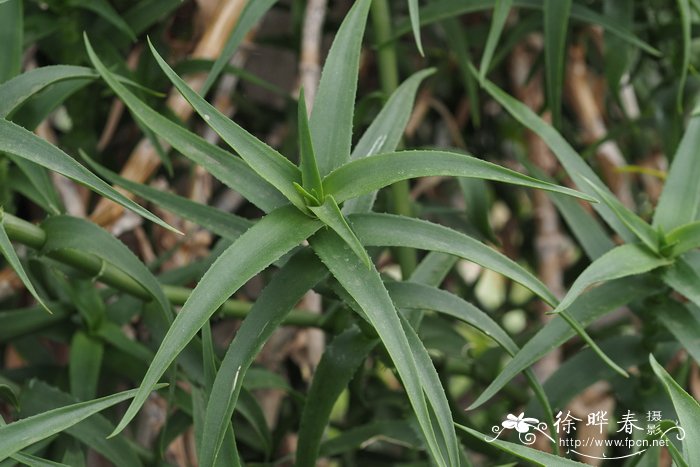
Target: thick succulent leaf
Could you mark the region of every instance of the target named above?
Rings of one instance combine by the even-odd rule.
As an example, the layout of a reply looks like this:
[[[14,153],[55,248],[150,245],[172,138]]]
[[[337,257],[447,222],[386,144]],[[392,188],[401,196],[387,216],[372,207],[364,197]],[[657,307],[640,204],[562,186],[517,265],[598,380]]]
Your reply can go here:
[[[427,352],[422,344],[411,347],[389,295],[382,283],[378,273],[373,267],[369,272],[360,261],[334,232],[326,230],[309,239],[312,247],[344,289],[349,293],[366,315],[381,339],[396,367],[426,440],[431,457],[439,465],[456,465],[459,451],[454,429],[448,429],[443,425],[446,418],[451,420],[451,413],[443,413],[444,406],[435,404],[432,398],[440,395],[430,395],[431,409],[427,407],[424,391],[430,391],[434,382],[421,380],[421,376],[429,376],[419,372],[415,354]],[[439,425],[434,425],[435,419]]]
[[[452,152],[415,150],[387,153],[352,161],[337,169],[323,179],[324,192],[333,195],[338,203],[392,184],[401,180],[427,176],[453,176],[491,180],[566,194],[590,201],[597,201],[593,197],[568,188],[541,181],[489,162],[469,156]]]
[[[86,84],[98,77],[97,73],[93,70],[89,68],[69,65],[54,65],[33,69],[0,85],[0,118],[6,118],[10,115],[32,96],[49,86],[63,81],[72,80],[81,81]]]
[[[436,70],[430,69],[419,71],[403,82],[392,94],[387,102],[357,143],[349,159],[353,160],[358,159],[396,150],[408,123],[418,87],[425,78],[433,74]],[[342,209],[344,213],[368,212],[372,209],[377,193],[373,192],[346,201]]]
[[[308,192],[313,194],[321,203],[324,199],[321,178],[317,164],[315,152],[309,125],[305,95],[303,88],[300,91],[298,105],[298,135],[300,155],[300,166],[302,181],[302,187]]]
[[[256,0],[246,4],[244,9],[229,36],[225,44],[223,49],[212,66],[200,91],[200,95],[205,96],[218,77],[225,68],[236,52],[239,46],[247,34],[260,20],[278,0]]]
[[[575,182],[578,188],[592,196],[597,194],[590,185],[591,182],[600,190],[613,197],[612,193],[570,145],[552,126],[547,123],[526,105],[509,95],[489,81],[485,80],[481,82],[485,90],[509,112],[516,120],[539,136],[544,141],[564,167],[569,175]],[[634,241],[634,236],[618,218],[616,214],[604,203],[592,205],[596,210],[611,227],[627,241]]]
[[[422,220],[387,214],[363,214],[350,216],[350,222],[354,231],[362,243],[367,246],[396,246],[423,249],[451,254],[476,263],[501,274],[525,286],[554,307],[558,302],[555,296],[536,277],[519,265],[494,249],[466,235],[443,226]]]
[[[325,225],[334,230],[361,260],[370,268],[371,264],[371,260],[368,254],[345,219],[333,197],[332,195],[327,195],[322,205],[317,207],[309,206],[309,208]]]
[[[239,154],[256,173],[266,180],[285,196],[289,201],[300,209],[305,211],[305,204],[303,198],[293,187],[293,183],[301,181],[300,170],[281,154],[249,133],[206,101],[187,85],[172,69],[158,53],[153,45],[149,42],[151,51],[162,70],[181,94],[212,129],[232,148]]]
[[[307,395],[300,422],[298,443],[296,453],[296,465],[300,467],[314,467],[319,453],[321,440],[332,410],[338,396],[347,386],[359,367],[365,360],[368,354],[376,345],[378,340],[367,337],[356,327],[351,327],[335,338],[326,349],[314,374],[311,386]]]
[[[128,191],[164,209],[174,213],[209,230],[218,235],[231,240],[235,239],[252,226],[252,222],[246,219],[210,206],[195,202],[187,198],[153,188],[124,178],[105,168],[88,158],[85,158],[92,169],[101,176],[116,185],[123,187]]]
[[[133,401],[113,434],[119,433],[131,421],[147,398],[153,387],[171,364],[220,305],[252,277],[303,241],[321,227],[321,223],[303,214],[293,207],[288,206],[276,210],[264,217],[242,235],[225,251],[216,260],[198,283],[174,321],[163,340],[155,356]]]
[[[488,73],[494,53],[512,6],[514,0],[496,0],[495,3],[490,27],[479,68],[479,78],[483,79]]]
[[[162,116],[141,101],[115,78],[98,58],[89,43],[85,42],[88,54],[94,66],[113,91],[117,94],[138,119],[185,156],[206,169],[214,176],[230,187],[237,191],[267,212],[271,211],[283,205],[287,202],[280,192],[271,186],[242,160],[236,157]]]
[[[647,276],[625,278],[604,284],[584,294],[585,300],[577,300],[569,309],[569,313],[585,327],[600,317],[636,300],[640,300],[661,290],[658,283]],[[491,383],[470,406],[469,410],[475,409],[491,398],[509,382],[512,378],[544,356],[553,349],[561,345],[575,335],[575,331],[562,320],[550,320],[534,337],[529,340]]]
[[[4,212],[0,206],[0,252],[10,266],[15,272],[26,288],[40,305],[48,312],[52,314],[51,310],[35,289],[12,245],[5,229],[3,222]]]
[[[649,361],[655,374],[662,383],[672,401],[677,414],[679,418],[679,424],[685,431],[686,435],[683,441],[684,457],[690,461],[691,465],[698,459],[700,459],[700,446],[697,442],[700,437],[700,404],[682,388],[660,364],[656,360],[652,354],[649,354]]]
[[[420,21],[422,26],[463,14],[492,9],[496,0],[437,0],[429,3],[420,10]],[[652,55],[660,56],[661,52],[634,35],[634,33],[609,18],[594,11],[578,3],[574,3],[571,8],[570,18],[584,22],[599,25],[609,32]],[[514,0],[513,7],[532,9],[543,9],[545,0]],[[409,21],[404,20],[397,25],[396,32],[397,37],[412,30]]]
[[[596,283],[644,273],[663,266],[670,264],[672,260],[657,256],[644,247],[636,244],[626,244],[614,248],[590,264],[576,279],[565,296],[554,311],[554,314],[566,309],[589,287]]]
[[[11,455],[43,439],[65,430],[87,418],[111,406],[134,397],[136,390],[130,390],[91,401],[74,404],[51,410],[29,417],[20,420],[4,426],[0,427],[0,460],[5,460]]]
[[[206,411],[202,442],[199,454],[200,465],[212,465],[217,456],[222,443],[227,421],[231,418],[246,373],[255,357],[269,337],[275,331],[289,311],[294,307],[306,292],[326,276],[327,270],[309,249],[298,251],[280,270],[263,290],[236,334],[227,351],[213,385]]]
[[[2,43],[3,52],[0,56],[0,83],[4,82],[20,73],[22,65],[24,27],[23,14],[23,4],[22,0],[7,0],[0,4],[0,43]]]
[[[94,191],[151,221],[173,232],[181,233],[151,213],[127,198],[90,172],[71,157],[58,148],[27,130],[7,120],[0,119],[0,150],[28,160],[67,177],[89,188]]]
[[[94,255],[103,261],[112,264],[142,285],[158,303],[166,319],[171,320],[171,313],[170,304],[157,280],[148,269],[134,254],[128,247],[105,230],[87,220],[68,216],[54,216],[43,222],[42,227],[47,236],[45,243],[41,250],[43,254],[50,254],[58,250],[76,250]]]
[[[350,155],[353,121],[361,46],[371,0],[357,0],[349,12],[338,30],[325,62],[310,119],[310,129],[320,174],[324,176],[347,161]]]
[[[505,441],[498,439],[491,441],[494,436],[485,435],[477,431],[457,423],[456,426],[474,437],[490,444],[505,452],[527,461],[532,464],[544,467],[553,466],[553,465],[566,467],[567,466],[584,466],[587,465],[574,461],[522,445]]]
[[[675,154],[656,209],[653,221],[653,226],[662,228],[666,232],[696,220],[700,209],[700,186],[697,182],[700,178],[700,160],[697,156],[697,149],[700,145],[700,115],[691,118]]]
[[[546,87],[547,102],[552,115],[552,120],[555,126],[559,128],[561,121],[561,100],[566,52],[566,40],[570,13],[572,5],[572,0],[544,0],[543,8],[544,18],[544,44]]]

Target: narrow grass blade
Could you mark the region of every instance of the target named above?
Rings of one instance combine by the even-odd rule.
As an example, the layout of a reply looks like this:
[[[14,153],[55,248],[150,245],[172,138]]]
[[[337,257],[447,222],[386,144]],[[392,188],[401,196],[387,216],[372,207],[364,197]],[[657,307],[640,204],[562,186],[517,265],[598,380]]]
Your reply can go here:
[[[489,162],[469,156],[452,152],[415,150],[387,153],[353,161],[335,170],[323,180],[324,192],[333,195],[338,203],[389,185],[401,180],[427,176],[452,176],[485,179],[561,193],[595,202],[595,198],[571,189],[544,182]]]
[[[691,14],[689,0],[677,0],[679,11],[679,18],[681,26],[682,40],[682,59],[680,63],[680,77],[678,82],[677,101],[676,103],[679,114],[683,109],[683,100],[688,71],[690,66],[692,39],[691,22]]]
[[[153,188],[149,186],[128,180],[101,166],[87,156],[83,155],[89,166],[98,174],[112,183],[120,186],[132,193],[160,207],[199,225],[222,237],[232,240],[237,238],[254,224],[251,221],[231,213],[206,205],[195,202],[187,198]]]
[[[5,258],[7,262],[21,280],[25,287],[45,311],[51,314],[53,313],[51,310],[37,292],[32,283],[16,253],[5,230],[3,222],[4,211],[0,206],[0,252]]]
[[[646,276],[625,278],[604,284],[586,293],[585,300],[579,300],[574,303],[569,310],[570,315],[584,326],[589,325],[597,319],[631,302],[642,299],[660,291],[658,281],[654,281]],[[534,337],[529,340],[506,366],[497,377],[479,396],[467,410],[472,410],[480,406],[490,399],[508,383],[511,379],[555,348],[559,346],[575,335],[575,331],[566,323],[562,320],[552,320],[545,325]]]
[[[643,243],[652,251],[658,253],[660,245],[658,233],[650,225],[621,203],[618,199],[611,195],[606,191],[601,189],[593,182],[586,180],[590,186],[595,192],[600,200],[610,208],[617,216],[620,221]]]
[[[692,466],[696,459],[700,459],[700,445],[696,440],[700,439],[700,404],[682,388],[660,364],[656,360],[652,354],[649,354],[649,361],[655,374],[662,383],[665,389],[672,401],[680,422],[679,424],[685,431],[686,436],[683,441],[684,457],[690,461]]]
[[[204,97],[236,52],[240,44],[246,35],[278,0],[255,0],[247,3],[236,24],[226,42],[223,49],[213,64],[199,93]]]
[[[700,116],[693,116],[689,121],[687,127],[674,156],[654,215],[653,226],[660,227],[665,231],[669,231],[680,226],[695,221],[700,211],[700,186],[697,182],[700,178],[700,160],[697,156],[697,149],[700,145]]]
[[[112,264],[133,278],[147,290],[156,301],[167,320],[171,320],[172,313],[169,302],[165,296],[158,281],[147,268],[126,245],[105,230],[86,220],[68,216],[53,216],[42,223],[42,229],[46,232],[47,238],[45,243],[41,250],[42,254],[49,254],[58,250],[77,250],[95,255],[103,261]]]
[[[3,52],[0,56],[0,84],[19,74],[21,70],[22,64],[24,29],[23,0],[8,0],[0,4],[0,44],[2,44]]]
[[[213,465],[223,441],[226,422],[231,418],[245,376],[255,357],[269,337],[278,327],[286,315],[298,302],[304,294],[327,275],[327,270],[308,248],[298,252],[280,270],[263,290],[236,334],[225,355],[211,391],[206,411],[202,445],[199,454],[200,465]]]
[[[590,195],[595,196],[595,192],[586,181],[586,179],[595,184],[597,188],[613,196],[611,192],[592,170],[561,135],[550,125],[543,120],[526,105],[509,95],[489,81],[484,79],[482,85],[486,91],[510,113],[516,120],[542,138],[575,182],[578,188]],[[634,241],[634,236],[607,205],[601,203],[593,205],[596,210],[611,227],[627,241]]]
[[[366,359],[368,354],[377,344],[379,340],[367,338],[357,327],[351,327],[335,338],[326,349],[320,362],[314,373],[312,383],[307,395],[300,422],[298,443],[296,453],[296,466],[301,467],[315,467],[319,452],[321,440],[332,410],[338,396],[347,386],[359,367]]]
[[[225,184],[238,192],[265,211],[269,212],[287,203],[285,197],[249,167],[244,161],[189,131],[174,122],[169,120],[145,104],[140,100],[115,78],[94,53],[91,47],[87,44],[88,54],[93,64],[105,81],[138,119],[185,156],[195,163],[200,165]]]
[[[320,174],[324,176],[347,161],[350,155],[355,102],[361,46],[371,0],[358,0],[354,4],[338,30],[325,62],[310,119],[310,129]]]
[[[644,247],[634,244],[626,244],[614,248],[590,264],[576,279],[565,296],[553,312],[558,313],[566,309],[589,287],[596,283],[644,273],[663,266],[671,264],[672,260],[658,256],[650,252]]]
[[[136,41],[136,37],[129,25],[117,12],[107,0],[69,0],[68,4],[72,6],[82,8],[91,11],[101,17],[129,37],[132,41]]]
[[[424,57],[424,52],[422,43],[420,27],[420,12],[419,7],[418,0],[408,0],[409,13],[410,17],[411,27],[413,31],[414,38],[419,52]]]
[[[302,198],[293,187],[293,182],[300,182],[300,173],[297,167],[286,158],[263,142],[256,138],[220,112],[220,111],[203,99],[186,84],[172,69],[158,53],[153,45],[149,42],[151,51],[162,70],[182,95],[213,130],[246,161],[251,168],[283,194],[289,201],[300,209],[305,211],[305,204]]]
[[[497,45],[503,30],[513,2],[512,0],[496,0],[492,17],[491,25],[489,31],[480,64],[479,69],[479,79],[483,80],[487,74]]]
[[[39,441],[62,431],[101,411],[118,403],[133,398],[137,390],[130,390],[91,401],[79,403],[55,409],[17,421],[13,423],[0,427],[0,460],[4,460],[13,454]]]
[[[440,423],[439,431],[435,431],[434,418],[430,416],[431,411],[438,420],[451,419],[451,415],[443,413],[443,406],[432,405],[428,408],[423,390],[429,390],[433,382],[422,380],[414,355],[426,352],[422,344],[411,348],[393,304],[376,270],[367,271],[359,260],[335,233],[327,230],[321,232],[310,239],[312,247],[344,289],[350,294],[367,316],[389,353],[396,367],[426,440],[431,457],[439,466],[456,465],[459,449],[454,430],[447,430]],[[362,276],[363,280],[358,280],[358,272],[363,270]]]
[[[167,369],[218,307],[253,276],[299,244],[321,227],[321,223],[303,214],[293,207],[289,206],[278,209],[263,218],[241,236],[223,253],[216,260],[202,278],[186,302],[165,336],[153,360],[133,401],[112,436],[122,431],[133,418],[146,399],[154,386]]]
[[[333,197],[328,195],[322,205],[317,207],[310,206],[309,209],[326,225],[335,231],[352,250],[365,265],[370,268],[372,263],[368,254],[345,219]]]
[[[566,39],[572,0],[544,0],[543,8],[544,16],[544,31],[545,77],[547,101],[552,115],[552,120],[555,127],[559,127],[561,123],[561,99],[566,51]]]
[[[536,277],[519,265],[496,250],[466,235],[443,226],[422,220],[386,214],[351,215],[350,222],[354,231],[362,243],[367,246],[396,246],[430,250],[451,254],[476,263],[501,274],[525,286],[554,307],[558,302],[555,296]]]
[[[303,87],[300,91],[298,106],[298,135],[300,155],[300,166],[302,181],[302,187],[307,191],[316,197],[319,202],[323,202],[324,198],[322,183],[318,168],[307,115],[307,110],[304,90]]]
[[[536,465],[544,467],[553,465],[566,467],[567,466],[577,466],[581,467],[587,465],[577,462],[519,444],[509,442],[496,439],[492,441],[493,437],[485,435],[477,431],[462,425],[456,424],[457,427],[474,437],[490,444],[505,452]]]
[[[123,435],[107,441],[106,437],[113,428],[113,424],[102,414],[96,414],[84,420],[65,429],[64,433],[100,454],[115,465],[120,466],[130,466],[139,467],[143,465],[130,442]],[[22,392],[21,399],[22,415],[27,416],[41,416],[54,410],[70,406],[79,402],[71,396],[40,381],[32,381],[27,389]],[[133,394],[134,390],[128,393]]]
[[[67,177],[79,183],[168,230],[178,233],[180,232],[137,204],[125,197],[86,169],[72,158],[58,148],[27,130],[7,120],[0,119],[0,150],[28,160]]]
[[[349,429],[334,437],[324,441],[321,446],[320,453],[323,456],[333,456],[364,447],[371,446],[373,441],[385,440],[390,443],[402,446],[413,446],[422,447],[422,440],[418,437],[414,428],[408,421],[402,420],[378,420]]]
[[[406,80],[394,91],[385,105],[354,147],[350,159],[353,160],[371,156],[384,152],[395,151],[399,144],[409,120],[418,88],[423,80],[434,73],[435,69],[427,69],[416,73]],[[355,198],[347,200],[342,209],[344,213],[367,212],[371,211],[376,198],[376,191]]]
[[[47,460],[36,456],[20,452],[11,456],[12,459],[19,462],[23,465],[30,467],[71,467],[65,464]]]

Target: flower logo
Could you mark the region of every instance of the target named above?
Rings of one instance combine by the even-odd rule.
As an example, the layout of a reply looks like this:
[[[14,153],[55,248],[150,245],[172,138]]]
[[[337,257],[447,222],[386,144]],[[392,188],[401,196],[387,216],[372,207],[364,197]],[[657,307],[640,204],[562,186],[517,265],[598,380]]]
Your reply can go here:
[[[514,429],[521,433],[528,433],[531,427],[536,425],[540,421],[534,418],[524,418],[524,412],[516,416],[512,414],[508,414],[505,421],[502,422],[502,426],[507,429]]]

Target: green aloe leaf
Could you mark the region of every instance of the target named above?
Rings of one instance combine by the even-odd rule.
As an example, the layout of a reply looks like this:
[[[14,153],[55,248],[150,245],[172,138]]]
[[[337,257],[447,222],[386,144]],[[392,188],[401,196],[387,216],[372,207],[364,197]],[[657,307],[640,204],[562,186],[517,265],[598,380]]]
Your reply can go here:
[[[585,300],[578,300],[570,307],[569,312],[574,319],[586,326],[608,313],[635,300],[640,300],[661,290],[657,281],[653,281],[649,277],[641,276],[626,278],[603,284],[593,289],[585,294]],[[559,346],[575,335],[575,331],[566,323],[561,320],[552,320],[545,325],[534,337],[529,340],[506,366],[497,377],[480,395],[467,410],[472,410],[480,406],[490,399],[508,383],[512,378],[544,356],[554,348]]]
[[[324,201],[323,187],[317,164],[311,132],[310,131],[304,90],[303,87],[300,91],[298,106],[298,125],[300,156],[300,166],[302,181],[302,186],[306,191],[310,193],[320,202]]]
[[[4,460],[13,454],[33,444],[62,431],[101,411],[118,403],[133,398],[137,390],[130,390],[91,401],[79,403],[47,411],[37,415],[31,416],[4,426],[0,427],[0,460]]]
[[[332,195],[327,195],[322,205],[317,207],[309,206],[309,209],[327,226],[334,230],[362,261],[369,269],[372,262],[368,254],[347,222],[334,199]]]
[[[252,222],[246,219],[210,206],[195,202],[187,198],[163,191],[126,179],[103,167],[83,154],[84,159],[95,172],[112,183],[120,186],[132,193],[164,209],[174,213],[211,231],[216,234],[228,239],[233,240],[237,238],[251,226]]]
[[[71,157],[56,147],[27,130],[7,120],[0,119],[0,150],[28,160],[67,177],[79,183],[168,230],[178,233],[180,232],[137,204],[122,195],[82,166]]]
[[[617,215],[619,220],[631,231],[635,234],[637,238],[645,244],[651,251],[659,252],[659,234],[650,225],[625,206],[615,197],[610,195],[606,190],[602,190],[593,182],[586,180],[590,186],[598,196],[601,201],[605,204]]]
[[[489,70],[494,53],[512,6],[514,0],[496,0],[490,27],[480,64],[479,69],[479,78],[484,79]]]
[[[544,18],[544,28],[545,44],[544,44],[546,87],[547,102],[552,115],[552,120],[555,127],[559,127],[561,123],[561,100],[566,52],[566,41],[569,18],[573,0],[544,0],[543,8]]]
[[[350,155],[354,111],[361,46],[371,0],[357,0],[349,12],[338,30],[325,62],[310,119],[310,129],[320,174],[324,176],[347,161]]]
[[[519,444],[509,442],[498,439],[492,440],[493,436],[483,434],[477,431],[462,425],[456,424],[457,427],[474,437],[482,441],[487,442],[492,445],[503,451],[536,465],[544,467],[556,465],[559,466],[584,466],[587,465],[574,461],[535,449]]]
[[[419,53],[424,57],[424,52],[422,43],[420,27],[420,11],[419,7],[418,0],[408,0],[409,13],[411,25],[413,32],[414,37]]]
[[[424,79],[433,74],[435,70],[431,68],[417,72],[403,82],[392,94],[390,98],[354,147],[350,160],[360,159],[384,152],[394,151],[398,146],[409,120],[418,88]],[[376,190],[372,192],[346,201],[342,209],[344,213],[369,212],[374,204],[377,194]]]
[[[174,122],[169,120],[142,102],[113,76],[94,52],[89,43],[85,43],[91,61],[104,80],[126,105],[138,120],[148,127],[161,138],[166,141],[185,156],[204,168],[225,184],[237,191],[259,207],[268,212],[282,206],[287,202],[280,192],[271,186],[241,159],[210,143]]]
[[[693,116],[689,121],[687,127],[674,156],[654,215],[653,226],[660,227],[666,232],[696,220],[700,209],[700,186],[697,182],[700,178],[700,161],[697,155],[697,149],[700,145],[700,116]]]
[[[165,296],[159,283],[148,269],[134,254],[129,248],[107,231],[84,219],[67,216],[53,216],[42,223],[42,229],[46,232],[47,238],[41,252],[48,255],[61,250],[76,250],[94,255],[107,263],[112,264],[134,279],[145,288],[156,301],[167,320],[172,320],[171,305]]]
[[[591,182],[601,191],[606,192],[610,197],[614,196],[610,191],[565,139],[550,125],[523,103],[509,95],[489,81],[484,79],[482,85],[486,91],[510,113],[516,120],[539,136],[546,143],[574,181],[579,189],[592,196],[597,194],[590,185]],[[615,213],[604,203],[592,205],[596,210],[611,227],[627,241],[632,242],[635,237],[619,219]]]
[[[423,26],[462,14],[492,9],[496,0],[438,0],[429,3],[420,10],[420,21]],[[624,27],[617,22],[578,3],[574,3],[571,8],[570,17],[579,21],[599,25],[609,32],[652,55],[661,57],[661,52],[639,38],[630,30]],[[544,0],[513,0],[513,7],[531,9],[544,9]],[[395,33],[397,37],[411,31],[410,22],[404,20],[397,25]]]
[[[453,152],[416,150],[387,153],[352,161],[337,169],[324,178],[323,183],[325,192],[333,195],[338,203],[406,179],[428,176],[450,176],[485,179],[561,193],[596,202],[595,198],[571,189],[544,182],[477,158]]]
[[[209,90],[236,52],[240,44],[247,34],[260,20],[278,0],[258,0],[256,1],[248,2],[245,7],[229,36],[222,51],[214,62],[200,91],[200,95],[205,96]]]
[[[320,362],[315,371],[311,386],[307,395],[301,418],[299,430],[299,438],[296,453],[296,465],[300,467],[314,467],[320,450],[321,440],[332,410],[338,396],[347,386],[359,367],[365,360],[368,354],[376,345],[378,340],[367,337],[356,327],[351,327],[335,338],[326,349]]]
[[[142,464],[131,443],[123,435],[107,441],[106,437],[113,428],[113,424],[103,414],[96,414],[84,420],[65,429],[64,433],[100,454],[117,466],[133,466],[138,467]],[[22,412],[24,416],[38,415],[80,402],[70,395],[40,381],[32,381],[27,389],[23,391],[21,396]]]
[[[162,70],[181,94],[212,129],[230,146],[242,157],[251,168],[283,194],[289,201],[300,209],[305,210],[304,200],[294,188],[292,183],[300,181],[300,170],[286,158],[268,145],[256,138],[223,114],[217,109],[202,98],[185,83],[172,69],[158,53],[152,43],[148,41],[151,51]]]
[[[422,220],[387,214],[350,215],[350,222],[355,233],[365,246],[396,246],[422,249],[451,254],[476,263],[501,274],[525,286],[554,307],[558,301],[555,296],[536,277],[519,265],[496,250],[466,235],[443,226]]]
[[[231,418],[245,376],[256,355],[290,310],[295,306],[305,293],[327,275],[327,270],[308,248],[296,253],[280,270],[263,290],[236,334],[227,351],[213,385],[206,411],[201,450],[199,454],[200,465],[213,465],[222,444],[227,420]]]
[[[642,246],[634,244],[626,244],[613,249],[591,263],[576,279],[553,313],[558,313],[566,309],[589,287],[596,283],[644,273],[663,266],[671,264],[672,260],[655,255]]]
[[[288,206],[276,210],[264,217],[242,235],[225,251],[216,260],[198,283],[168,331],[145,376],[137,394],[113,434],[119,433],[134,417],[161,376],[220,305],[252,277],[303,241],[321,227],[321,223]]]
[[[679,424],[685,431],[686,436],[683,441],[684,456],[692,465],[695,460],[700,459],[700,445],[695,440],[700,439],[700,404],[682,388],[660,364],[656,360],[652,354],[649,354],[649,361],[655,374],[662,383],[672,401],[677,414],[679,418]]]
[[[459,450],[454,429],[445,425],[445,420],[452,420],[444,393],[434,394],[433,374],[420,373],[416,359],[418,353],[425,354],[426,350],[421,344],[411,347],[389,295],[382,283],[378,273],[373,267],[369,272],[359,260],[335,233],[325,229],[310,239],[310,244],[343,288],[349,293],[369,319],[393,360],[420,425],[431,456],[438,465],[458,465]],[[430,392],[428,398],[430,409],[426,404],[426,392]],[[361,269],[363,280],[358,280],[358,273]],[[428,381],[420,378],[431,377]]]
[[[4,210],[0,206],[0,252],[5,258],[7,262],[21,280],[25,287],[40,305],[45,310],[49,313],[53,313],[46,303],[37,292],[25,270],[12,245],[3,224]]]
[[[20,0],[8,0],[0,4],[0,41],[3,45],[3,52],[0,56],[0,84],[19,74],[21,70],[22,64],[24,30],[23,11],[23,2]]]

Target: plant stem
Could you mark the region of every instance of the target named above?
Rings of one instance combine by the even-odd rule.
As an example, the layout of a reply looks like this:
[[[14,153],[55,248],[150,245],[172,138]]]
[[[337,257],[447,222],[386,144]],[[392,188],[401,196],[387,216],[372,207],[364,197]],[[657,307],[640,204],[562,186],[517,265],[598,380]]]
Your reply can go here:
[[[83,272],[97,277],[101,282],[148,302],[153,298],[147,290],[137,281],[123,271],[91,254],[76,250],[55,250],[47,254],[51,258],[73,267]],[[10,239],[37,250],[41,250],[46,240],[46,234],[40,227],[9,214],[5,213],[3,217],[3,224]],[[316,327],[323,328],[327,326],[323,316],[306,310],[295,309],[291,311],[285,320],[283,324],[305,327]],[[228,300],[219,308],[225,316],[237,318],[245,318],[253,304],[238,300]],[[166,297],[172,305],[183,305],[192,292],[190,288],[167,285],[162,285],[163,290]]]
[[[392,39],[390,7],[387,0],[373,0],[371,7],[371,14],[377,47],[379,73],[383,91],[389,97],[397,88],[399,83],[398,72],[398,66],[395,43]],[[391,209],[392,213],[411,217],[413,213],[410,200],[410,185],[406,179],[395,183],[390,188]],[[408,248],[403,247],[394,249],[401,269],[403,278],[408,278],[415,269],[417,264],[415,250]]]

